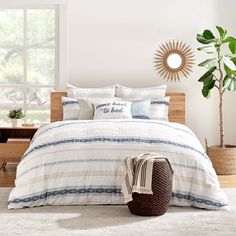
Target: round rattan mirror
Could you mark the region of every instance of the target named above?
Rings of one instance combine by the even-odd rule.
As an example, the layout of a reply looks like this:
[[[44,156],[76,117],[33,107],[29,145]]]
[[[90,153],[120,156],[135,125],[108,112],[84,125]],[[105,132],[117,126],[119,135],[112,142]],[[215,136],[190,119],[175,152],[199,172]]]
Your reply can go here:
[[[194,54],[191,48],[191,47],[180,41],[176,41],[172,40],[174,41],[169,41],[161,45],[156,51],[154,59],[154,66],[160,76],[163,77],[168,80],[175,81],[180,81],[181,76],[182,77],[188,77],[189,75],[192,71],[192,67],[194,63]]]

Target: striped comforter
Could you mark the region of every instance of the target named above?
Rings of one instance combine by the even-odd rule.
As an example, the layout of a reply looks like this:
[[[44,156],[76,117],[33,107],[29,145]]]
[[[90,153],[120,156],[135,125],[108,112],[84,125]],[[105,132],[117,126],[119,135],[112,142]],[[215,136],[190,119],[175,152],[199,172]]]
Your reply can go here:
[[[169,159],[174,171],[172,198],[171,204],[178,206],[191,206],[210,209],[228,209],[227,197],[221,189],[215,172],[203,148],[194,134],[190,129],[183,125],[175,123],[152,120],[78,120],[57,122],[41,127],[35,135],[29,148],[24,155],[17,169],[16,186],[9,195],[8,209],[49,205],[105,204],[123,204],[124,200],[121,187],[125,174],[125,168],[122,161],[128,156],[138,155],[145,152],[157,152]]]

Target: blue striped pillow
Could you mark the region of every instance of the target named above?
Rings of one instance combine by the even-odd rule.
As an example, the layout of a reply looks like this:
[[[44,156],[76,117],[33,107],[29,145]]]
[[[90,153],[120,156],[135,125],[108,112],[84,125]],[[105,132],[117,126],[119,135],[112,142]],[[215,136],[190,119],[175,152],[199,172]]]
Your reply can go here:
[[[170,97],[164,97],[166,98],[151,100],[150,113],[150,119],[154,119],[168,121],[169,104],[170,98]]]
[[[63,114],[63,120],[78,120],[80,111],[80,108],[79,101],[76,99],[71,98],[67,97],[62,97]]]

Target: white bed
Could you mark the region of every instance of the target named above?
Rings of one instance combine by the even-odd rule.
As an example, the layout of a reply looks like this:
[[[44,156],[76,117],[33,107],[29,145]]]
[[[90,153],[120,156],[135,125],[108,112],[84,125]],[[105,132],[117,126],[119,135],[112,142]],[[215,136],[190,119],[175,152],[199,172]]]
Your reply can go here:
[[[148,152],[157,152],[167,157],[171,163],[174,170],[172,200],[171,204],[181,206],[193,206],[210,209],[218,209],[227,208],[227,198],[220,188],[215,172],[204,150],[194,134],[186,126],[176,123],[147,120],[92,120],[90,121],[68,121],[54,122],[39,129],[30,147],[24,156],[17,169],[16,186],[12,191],[9,198],[9,208],[18,208],[45,205],[102,204],[123,204],[123,196],[121,192],[121,187],[125,172],[121,160],[128,156]]]
[[[206,154],[204,149],[192,131],[184,125],[179,123],[153,120],[120,119],[115,120],[89,120],[57,121],[40,128],[36,134],[29,148],[26,152],[17,168],[16,186],[12,191],[9,197],[8,209],[49,205],[107,204],[124,204],[121,188],[125,173],[122,160],[128,156],[149,152],[157,152],[165,156],[170,162],[174,171],[173,187],[171,205],[182,206],[191,206],[209,209],[228,209],[227,197],[221,189],[215,172],[209,159]],[[181,120],[182,114],[178,117],[172,108],[173,117]],[[56,113],[57,118],[62,114]]]

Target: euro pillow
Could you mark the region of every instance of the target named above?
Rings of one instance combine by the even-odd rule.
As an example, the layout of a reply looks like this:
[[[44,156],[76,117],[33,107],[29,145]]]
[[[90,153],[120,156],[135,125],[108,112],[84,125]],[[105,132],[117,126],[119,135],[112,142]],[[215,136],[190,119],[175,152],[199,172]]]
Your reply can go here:
[[[150,111],[150,119],[152,119],[168,121],[169,104],[170,98],[171,97],[165,97],[165,98],[153,100],[151,100]]]
[[[132,118],[135,119],[149,119],[150,117],[150,100],[142,100],[140,101],[133,101],[132,103],[131,110]]]
[[[132,88],[119,85],[116,85],[116,96],[119,97],[120,97],[125,100],[138,100],[155,99],[164,98],[165,96],[167,85],[163,85],[154,87],[140,88]]]
[[[105,102],[93,104],[94,108],[94,118],[92,119],[130,119],[132,118],[131,111],[131,102],[123,101],[117,101],[111,102],[105,101]]]
[[[71,98],[67,97],[62,97],[63,116],[63,120],[78,120],[79,117],[80,107],[78,100],[76,99]]]
[[[68,97],[75,98],[75,99],[86,98],[108,98],[115,97],[115,86],[112,86],[100,88],[80,88],[69,84],[68,86],[67,84],[67,93]]]
[[[81,120],[92,120],[94,115],[94,108],[93,104],[96,103],[101,103],[105,101],[110,102],[119,101],[122,99],[115,97],[113,98],[88,98],[78,99],[79,104],[80,108],[80,111],[78,119]]]

